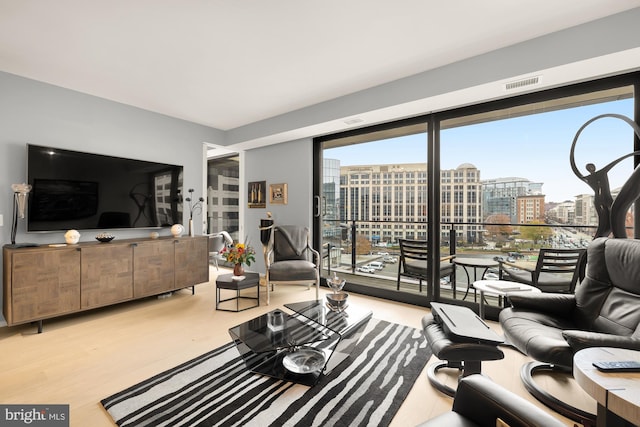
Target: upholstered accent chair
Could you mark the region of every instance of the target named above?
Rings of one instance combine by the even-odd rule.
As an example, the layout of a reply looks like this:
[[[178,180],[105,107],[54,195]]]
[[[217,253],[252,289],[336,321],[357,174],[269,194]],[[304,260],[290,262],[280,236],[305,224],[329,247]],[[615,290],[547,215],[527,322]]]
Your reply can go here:
[[[303,284],[310,288],[311,284],[315,284],[316,289],[315,298],[319,299],[320,274],[319,270],[321,261],[319,253],[311,247],[309,228],[296,225],[275,225],[273,229],[264,253],[266,270],[265,282],[267,286],[267,305],[270,301],[270,292],[275,289],[274,285],[289,284]]]
[[[580,422],[584,420],[593,421],[594,416],[564,403],[539,387],[532,378],[534,373],[545,370],[563,371],[571,376],[574,354],[579,350],[590,347],[614,347],[640,350],[640,240],[628,239],[615,239],[602,237],[594,240],[587,249],[587,261],[585,277],[577,286],[574,294],[547,293],[533,294],[520,293],[510,295],[511,307],[503,310],[499,318],[506,340],[519,350],[537,361],[526,364],[521,371],[521,376],[527,390],[543,403],[566,416]]]

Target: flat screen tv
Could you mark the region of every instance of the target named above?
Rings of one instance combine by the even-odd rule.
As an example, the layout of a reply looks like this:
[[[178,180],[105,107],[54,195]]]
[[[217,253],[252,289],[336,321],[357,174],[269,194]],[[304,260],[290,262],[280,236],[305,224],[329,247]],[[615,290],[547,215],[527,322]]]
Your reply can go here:
[[[71,229],[83,230],[168,227],[181,221],[182,213],[181,197],[182,191],[182,166],[103,155],[28,144],[27,149],[27,179],[32,188],[28,198],[27,221],[27,232],[61,231]]]

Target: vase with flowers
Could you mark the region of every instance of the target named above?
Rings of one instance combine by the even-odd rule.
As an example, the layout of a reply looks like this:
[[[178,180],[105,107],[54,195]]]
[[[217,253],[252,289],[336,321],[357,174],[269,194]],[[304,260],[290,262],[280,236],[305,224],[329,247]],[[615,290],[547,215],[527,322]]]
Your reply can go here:
[[[225,247],[221,250],[222,257],[228,262],[234,264],[234,276],[240,276],[244,274],[243,263],[250,267],[251,262],[255,262],[255,250],[250,246],[243,243],[235,243],[233,246]]]
[[[194,237],[193,217],[194,213],[200,213],[202,210],[202,204],[204,201],[204,197],[199,197],[196,202],[193,196],[194,189],[188,189],[189,195],[190,196],[184,199],[189,203],[190,216],[189,221],[189,236]]]

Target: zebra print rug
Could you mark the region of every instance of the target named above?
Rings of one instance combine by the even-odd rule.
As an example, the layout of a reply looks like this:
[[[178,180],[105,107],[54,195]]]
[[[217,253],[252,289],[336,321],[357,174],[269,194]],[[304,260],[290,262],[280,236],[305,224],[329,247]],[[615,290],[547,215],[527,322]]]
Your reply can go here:
[[[311,388],[248,372],[234,344],[230,343],[100,401],[118,426],[305,426],[385,426],[389,424],[427,362],[431,354],[422,333],[417,329],[380,320],[371,319],[352,355]]]

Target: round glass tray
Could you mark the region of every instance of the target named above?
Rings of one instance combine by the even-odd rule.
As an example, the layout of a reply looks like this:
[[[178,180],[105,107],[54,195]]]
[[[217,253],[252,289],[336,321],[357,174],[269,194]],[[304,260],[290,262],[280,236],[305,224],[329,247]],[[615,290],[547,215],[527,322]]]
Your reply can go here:
[[[283,365],[288,371],[299,374],[305,374],[317,372],[323,369],[326,362],[324,353],[322,351],[310,348],[303,348],[287,354],[283,360]]]

